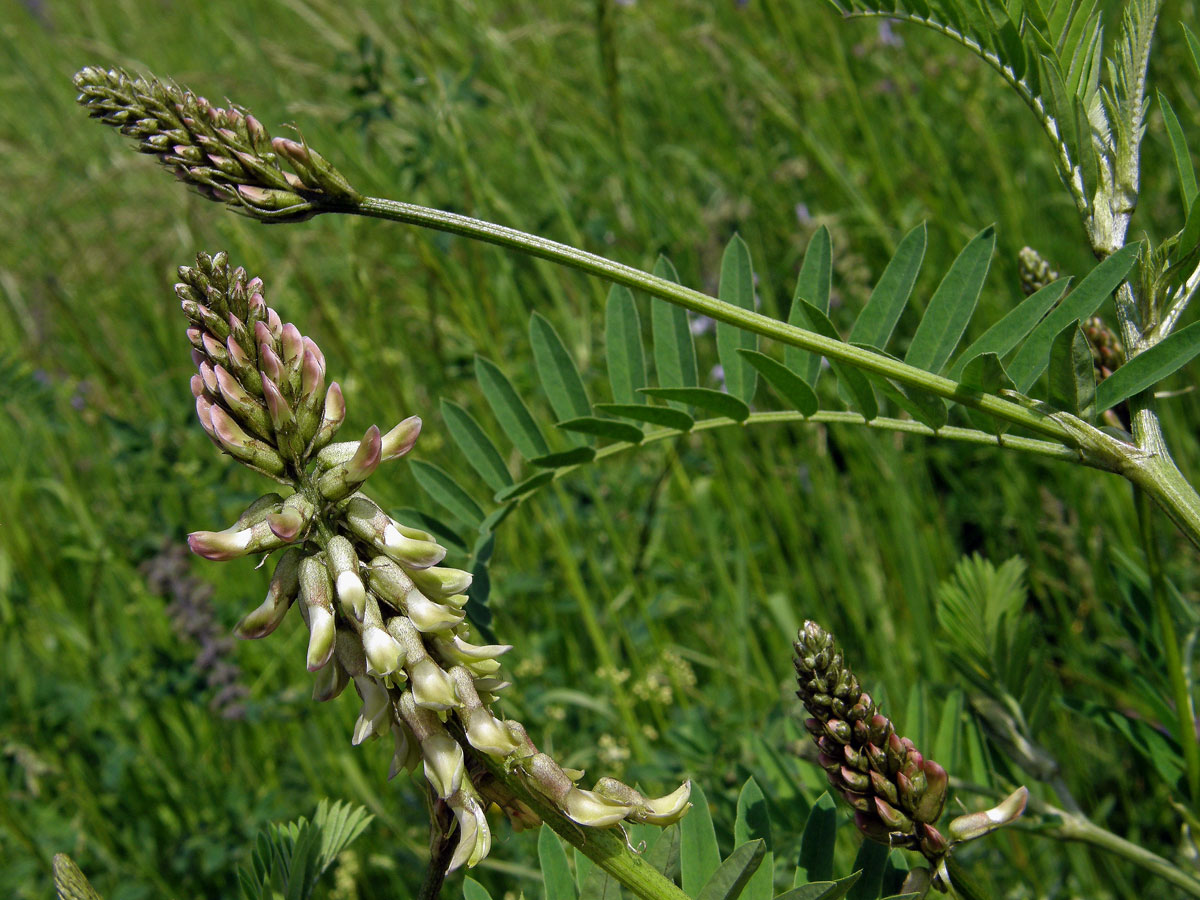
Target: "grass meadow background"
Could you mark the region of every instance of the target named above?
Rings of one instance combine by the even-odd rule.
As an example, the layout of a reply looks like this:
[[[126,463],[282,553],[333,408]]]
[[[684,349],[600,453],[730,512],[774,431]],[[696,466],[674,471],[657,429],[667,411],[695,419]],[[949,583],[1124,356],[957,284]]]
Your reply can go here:
[[[903,233],[927,220],[930,244],[916,297],[927,297],[968,237],[996,222],[998,247],[973,330],[992,323],[1020,297],[1015,257],[1029,243],[1068,274],[1090,267],[1081,229],[1032,116],[983,63],[927,32],[843,20],[817,0],[614,4],[606,39],[591,1],[487,0],[346,5],[330,0],[7,2],[0,17],[0,897],[51,897],[50,857],[69,851],[108,900],[228,897],[260,827],[311,813],[322,796],[364,803],[377,817],[323,889],[341,900],[415,896],[428,834],[423,799],[406,776],[385,782],[390,745],[349,746],[357,702],[311,703],[302,625],[292,618],[269,641],[236,645],[225,635],[267,586],[252,560],[216,565],[178,553],[187,531],[223,528],[266,483],[216,453],[194,421],[184,321],[171,289],[175,267],[216,248],[266,280],[270,302],[320,344],[348,399],[347,435],[420,413],[426,425],[414,457],[436,462],[488,497],[444,432],[438,403],[452,399],[498,432],[471,372],[476,352],[501,363],[530,404],[542,403],[526,334],[532,309],[549,317],[580,363],[593,397],[605,399],[603,283],[483,245],[379,221],[331,217],[267,228],[194,197],[75,106],[70,75],[89,62],[156,73],[249,108],[276,134],[291,122],[362,191],[492,219],[648,268],[665,252],[688,285],[714,292],[722,247],[736,230],[752,248],[763,311],[785,317],[804,247],[819,225],[834,237],[834,321],[846,330]],[[789,886],[800,827],[823,786],[819,769],[797,756],[805,738],[791,684],[790,639],[804,617],[826,624],[904,734],[929,740],[951,721],[950,773],[997,788],[1024,779],[1040,797],[1054,795],[1003,762],[962,705],[963,689],[939,646],[935,591],[964,554],[1024,559],[1044,670],[1055,691],[1039,739],[1061,755],[1071,792],[1099,823],[1169,856],[1179,837],[1168,776],[1145,747],[1083,713],[1091,703],[1157,734],[1143,694],[1166,684],[1137,586],[1143,577],[1129,488],[1117,478],[983,449],[847,428],[787,425],[713,431],[606,460],[532,496],[501,525],[491,568],[496,635],[514,645],[507,710],[564,763],[662,790],[689,776],[705,786],[727,852],[737,789],[752,774],[770,798],[780,887]],[[1170,891],[1121,862],[1014,829],[963,855],[1007,897],[1167,897]],[[500,829],[492,855],[475,874],[498,897],[541,897],[534,836]],[[1146,147],[1143,203],[1134,227],[1161,237],[1183,220],[1156,109]],[[1195,21],[1194,2],[1167,3],[1152,75],[1187,123],[1200,121],[1196,83],[1185,83],[1179,19]],[[1166,427],[1183,471],[1199,475],[1197,396],[1184,393],[1166,406]],[[387,505],[435,510],[401,462],[371,482]],[[1184,598],[1196,598],[1196,552],[1172,538],[1168,572]],[[835,875],[849,874],[858,838],[845,816]],[[712,332],[697,338],[703,380],[717,362]],[[916,320],[910,309],[897,332],[901,349]],[[616,88],[605,76],[605,51],[620,70]]]

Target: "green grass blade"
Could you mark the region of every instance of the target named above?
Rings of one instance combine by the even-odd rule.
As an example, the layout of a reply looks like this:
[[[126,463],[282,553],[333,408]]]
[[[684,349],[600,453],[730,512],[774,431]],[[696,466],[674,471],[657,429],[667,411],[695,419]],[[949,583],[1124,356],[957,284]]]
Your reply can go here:
[[[1095,368],[1090,346],[1077,321],[1063,329],[1052,344],[1049,363],[1049,402],[1058,408],[1087,420],[1091,419],[1094,409],[1096,389]]]
[[[1142,391],[1150,388],[1194,359],[1200,352],[1200,322],[1196,322],[1170,335],[1161,342],[1128,361],[1097,386],[1095,402],[1096,412],[1103,412]]]
[[[714,828],[705,792],[700,784],[693,782],[691,798],[694,807],[681,821],[681,878],[683,890],[691,897],[697,897],[700,891],[720,865],[721,861]]]
[[[994,353],[1001,358],[1019,344],[1037,325],[1064,294],[1070,282],[1070,278],[1061,278],[1047,285],[1025,299],[1009,312],[964,350],[950,370],[949,377],[954,380],[958,380],[964,368],[970,360],[984,353]]]
[[[738,349],[756,349],[757,336],[736,326],[720,322],[716,326],[718,356],[724,371],[726,388],[730,394],[748,404],[753,399],[757,378],[756,372],[738,353]],[[723,254],[718,294],[719,299],[748,310],[754,310],[754,281],[749,249],[736,233],[730,240]]]
[[[1132,267],[1140,250],[1140,244],[1131,244],[1122,248],[1101,262],[1089,272],[1069,295],[1036,326],[1008,366],[1008,372],[1019,392],[1026,393],[1046,368],[1051,345],[1059,333],[1070,323],[1091,316],[1122,282]]]
[[[467,410],[450,400],[442,399],[441,406],[443,419],[452,438],[465,455],[469,464],[494,492],[513,484],[513,480],[498,449]]]
[[[1179,235],[1178,242],[1170,255],[1170,265],[1175,266],[1180,266],[1186,258],[1190,256],[1200,242],[1200,197],[1196,197],[1193,201],[1186,215],[1184,226]]]
[[[662,426],[682,431],[690,430],[695,421],[690,415],[676,408],[668,408],[645,405],[615,404],[597,404],[595,408],[597,412]]]
[[[545,439],[528,409],[507,377],[495,364],[478,354],[475,358],[476,376],[483,392],[502,429],[525,458],[529,459],[549,454],[549,449]]]
[[[1190,55],[1198,77],[1200,77],[1200,42],[1192,31],[1185,25],[1181,25],[1189,49]]]
[[[1186,138],[1178,118],[1166,97],[1159,90],[1158,98],[1165,126],[1171,146],[1179,178],[1180,189],[1184,210],[1190,210],[1197,194],[1197,181]]]
[[[811,416],[817,412],[819,404],[816,394],[800,376],[783,364],[758,351],[740,350],[739,352],[785,402],[805,416]]]
[[[724,392],[706,388],[643,388],[642,393],[648,396],[666,400],[675,400],[689,404],[717,415],[727,417],[740,422],[744,421],[750,416],[750,407],[738,398]]]
[[[719,866],[697,895],[697,900],[738,900],[763,862],[766,855],[765,842],[759,838],[739,845]]]
[[[924,312],[905,357],[906,363],[936,374],[941,372],[965,331],[976,306],[988,272],[995,244],[995,227],[988,226],[968,242],[941,281]]]
[[[557,427],[567,431],[603,437],[611,440],[635,443],[640,443],[644,437],[644,432],[640,427],[624,422],[588,416],[557,423]]]
[[[923,221],[903,238],[851,329],[849,340],[879,349],[885,349],[913,289],[924,258],[927,236],[925,223]]]
[[[549,828],[541,828],[538,841],[538,855],[545,891],[546,900],[576,900],[576,891],[570,870],[567,855],[557,835]]]
[[[535,365],[541,382],[556,417],[561,420],[589,415],[591,405],[577,368],[558,333],[547,319],[535,311],[530,318],[529,330]]]
[[[552,480],[555,475],[550,471],[542,471],[514,485],[508,487],[501,491],[497,492],[493,499],[497,502],[502,503],[513,500],[532,492]]]
[[[646,399],[636,392],[646,384],[645,362],[638,314],[632,293],[628,288],[615,284],[609,292],[606,310],[606,350],[610,384],[615,402],[625,404],[644,403]]]
[[[698,373],[694,343],[686,309],[656,297],[651,300],[653,348],[658,384],[663,387],[693,387],[698,385]],[[664,256],[659,256],[652,274],[678,284],[679,277],[672,263]]]
[[[476,528],[483,522],[484,512],[463,488],[447,473],[436,465],[421,460],[412,460],[410,467],[418,484],[436,502],[461,521]]]
[[[800,300],[806,300],[824,313],[828,311],[832,274],[831,238],[827,226],[820,226],[809,242],[796,286],[788,323],[807,328],[807,320]],[[820,372],[820,357],[790,346],[785,349],[785,364],[815,389]]]
[[[850,875],[836,881],[825,881],[813,882],[801,885],[778,896],[775,900],[842,900],[864,874],[860,871],[855,871]]]
[[[802,833],[795,887],[811,881],[827,881],[832,877],[837,824],[836,801],[825,791],[811,809]]]

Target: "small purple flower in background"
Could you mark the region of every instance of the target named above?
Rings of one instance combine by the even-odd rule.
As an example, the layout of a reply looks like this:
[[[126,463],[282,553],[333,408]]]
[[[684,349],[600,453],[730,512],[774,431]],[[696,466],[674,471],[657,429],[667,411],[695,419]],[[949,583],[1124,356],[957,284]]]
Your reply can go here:
[[[707,316],[694,314],[689,312],[689,327],[693,336],[700,336],[708,333],[714,329],[715,325],[715,320]]]
[[[881,19],[878,24],[878,38],[879,42],[882,46],[895,47],[900,47],[904,45],[904,39],[896,34],[893,29],[893,20],[885,19]]]
[[[249,694],[248,688],[239,682],[241,669],[228,658],[232,655],[234,642],[217,618],[212,603],[213,588],[189,573],[189,552],[183,546],[168,544],[156,555],[141,566],[150,591],[171,600],[166,611],[178,636],[198,648],[191,665],[200,678],[205,693],[210,695],[209,707],[224,719],[242,719],[246,712],[244,702]]]
[[[810,225],[813,221],[813,217],[806,203],[800,202],[795,205],[795,213],[798,223],[802,225]]]
[[[717,364],[710,371],[709,376],[711,380],[716,382],[719,390],[723,391],[727,391],[726,376],[723,365]]]

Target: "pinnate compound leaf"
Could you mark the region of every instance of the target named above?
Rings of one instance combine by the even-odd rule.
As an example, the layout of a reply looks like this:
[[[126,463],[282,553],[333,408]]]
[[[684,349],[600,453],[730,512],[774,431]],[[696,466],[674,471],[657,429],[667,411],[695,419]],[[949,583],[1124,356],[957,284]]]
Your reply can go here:
[[[651,312],[654,356],[658,383],[663,387],[693,387],[698,385],[698,374],[694,342],[686,309],[655,296],[651,301]],[[679,277],[672,263],[665,256],[659,256],[652,274],[678,284]]]
[[[938,396],[914,387],[897,385],[884,376],[877,373],[863,371],[862,373],[875,389],[899,408],[905,411],[915,420],[936,431],[946,424],[948,417],[948,408],[945,400]],[[886,351],[863,345],[854,344],[854,346],[894,359],[898,359]]]
[[[327,799],[322,799],[319,803],[313,822],[319,834],[318,864],[322,873],[327,870],[341,853],[364,832],[374,817],[366,808],[343,801],[336,801],[332,803]]]
[[[1184,210],[1190,210],[1198,192],[1196,176],[1186,138],[1178,118],[1166,97],[1159,90],[1158,98],[1165,126],[1171,146],[1179,178],[1180,190]]]
[[[816,394],[802,378],[782,363],[758,351],[739,350],[739,352],[785,402],[807,417],[817,413],[819,404]]]
[[[1061,278],[1045,286],[1026,298],[967,347],[950,370],[949,377],[954,380],[958,380],[964,368],[970,360],[985,353],[992,353],[1000,357],[1004,356],[1024,339],[1046,315],[1062,296],[1070,283],[1070,278]]]
[[[644,403],[645,399],[636,392],[646,384],[645,363],[639,319],[633,295],[629,289],[621,285],[613,285],[608,296],[606,312],[606,348],[609,377],[615,403]]]
[[[535,467],[552,469],[586,463],[595,458],[597,452],[594,448],[586,446],[578,446],[565,451],[549,454],[529,461]]]
[[[690,430],[695,421],[691,416],[677,408],[669,408],[646,405],[612,404],[597,404],[595,408],[597,412],[662,426],[682,431]]]
[[[828,312],[832,273],[831,239],[827,226],[820,226],[813,235],[806,250],[787,323],[803,328],[811,328],[801,301],[807,301],[823,313]],[[820,371],[820,356],[788,345],[785,349],[785,364],[815,390]]]
[[[447,473],[436,465],[415,459],[409,464],[418,484],[436,502],[461,521],[477,528],[483,522],[484,512],[465,490]]]
[[[535,364],[541,382],[556,417],[561,420],[588,415],[591,407],[585,388],[576,366],[559,335],[550,322],[535,311],[530,318],[530,335]]]
[[[807,881],[825,881],[831,878],[833,870],[833,858],[837,827],[836,801],[826,791],[818,799],[810,811],[802,833],[796,876],[796,888]]]
[[[468,462],[492,491],[501,490],[511,484],[513,480],[498,450],[494,444],[467,410],[450,400],[442,399],[441,404],[443,419],[452,438],[465,455]]]
[[[862,876],[862,871],[856,871],[850,875],[835,881],[819,881],[800,885],[785,893],[778,896],[775,900],[842,900]]]
[[[1068,326],[1056,337],[1051,349],[1049,365],[1049,402],[1056,407],[1090,421],[1094,408],[1096,387],[1095,370],[1090,345],[1079,324],[1075,322]]]
[[[1132,267],[1140,250],[1140,244],[1130,244],[1120,249],[1101,262],[1081,280],[1074,290],[1035,327],[1008,366],[1008,372],[1019,392],[1026,393],[1047,367],[1051,344],[1061,331],[1072,322],[1092,316],[1100,306],[1124,280]]]
[[[849,340],[877,349],[885,348],[910,297],[922,264],[926,247],[926,225],[922,222],[903,238],[850,331]]]
[[[684,892],[691,897],[697,897],[700,891],[720,865],[721,861],[714,828],[705,792],[700,784],[693,782],[691,798],[693,807],[681,821],[681,878]]]
[[[869,421],[878,416],[878,404],[871,387],[870,381],[863,372],[855,368],[830,360],[830,364],[838,380],[840,386],[844,387],[853,406]],[[806,319],[809,329],[825,337],[841,341],[840,336],[827,315],[805,300],[800,299],[795,302],[801,309],[800,315]]]
[[[576,893],[566,853],[557,835],[550,828],[542,828],[540,832],[538,842],[538,856],[545,890],[546,900],[576,900]]]
[[[1196,322],[1170,335],[1165,339],[1122,365],[1114,373],[1099,384],[1096,393],[1096,412],[1103,412],[1142,391],[1150,388],[1188,363],[1200,353],[1200,322]]]
[[[731,394],[707,388],[643,388],[642,393],[655,398],[680,401],[718,415],[727,417],[739,422],[745,421],[750,416],[750,408],[746,403]]]
[[[988,226],[968,242],[939,284],[924,312],[905,357],[906,363],[936,374],[941,372],[965,331],[976,306],[988,272],[995,244],[995,226]]]
[[[968,362],[961,375],[961,382],[964,386],[985,394],[997,395],[1002,390],[1013,390],[1013,385],[998,356],[989,352],[975,357]],[[967,408],[968,417],[976,428],[998,435],[1002,434],[1008,428],[1007,423],[972,408]]]
[[[607,438],[611,440],[639,444],[644,438],[644,432],[640,427],[624,422],[596,417],[586,416],[557,423],[557,427],[567,431]]]
[[[505,374],[493,363],[478,354],[475,358],[476,375],[485,397],[503,431],[526,459],[547,455],[549,450],[544,437],[526,406]]]
[[[763,862],[766,852],[765,842],[759,838],[740,845],[724,860],[699,892],[696,900],[738,900],[753,876]]]
[[[726,388],[730,394],[748,404],[753,398],[756,385],[756,372],[738,353],[738,349],[755,349],[758,336],[737,326],[718,321],[717,334],[718,357],[724,370]],[[744,241],[736,233],[726,246],[722,259],[718,296],[721,300],[748,310],[754,310],[754,279],[749,250]]]

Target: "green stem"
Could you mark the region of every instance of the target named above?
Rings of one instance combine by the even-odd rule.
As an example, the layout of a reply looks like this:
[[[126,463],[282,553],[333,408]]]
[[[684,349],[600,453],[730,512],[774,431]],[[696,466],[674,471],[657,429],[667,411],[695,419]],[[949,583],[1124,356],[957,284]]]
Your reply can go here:
[[[492,243],[588,273],[671,302],[694,312],[876,374],[978,410],[1061,443],[1075,444],[1070,432],[1048,416],[994,396],[978,393],[954,381],[880,354],[854,347],[726,302],[637,269],[588,252],[521,231],[458,214],[380,198],[365,198],[356,206],[342,211],[425,227]]]
[[[540,817],[545,825],[549,827],[565,841],[575,847],[627,889],[644,900],[690,900],[683,891],[631,850],[619,828],[594,828],[579,825],[567,818],[545,798],[529,789],[520,778],[506,771],[503,763],[483,753],[472,752],[473,756],[488,769],[491,774]]]
[[[1125,859],[1178,887],[1194,897],[1200,898],[1200,881],[1169,860],[1098,825],[1082,814],[1071,813],[1030,796],[1029,811],[1041,817],[1044,821],[1028,829],[1028,834],[1087,844]],[[993,789],[951,778],[951,788],[990,797],[1000,797],[1002,792]]]
[[[1143,491],[1135,489],[1141,537],[1149,571],[1151,591],[1161,633],[1161,637],[1176,713],[1176,735],[1183,752],[1189,797],[1195,802],[1200,796],[1200,745],[1197,740],[1194,711],[1173,617],[1153,519],[1154,511],[1149,498]]]

